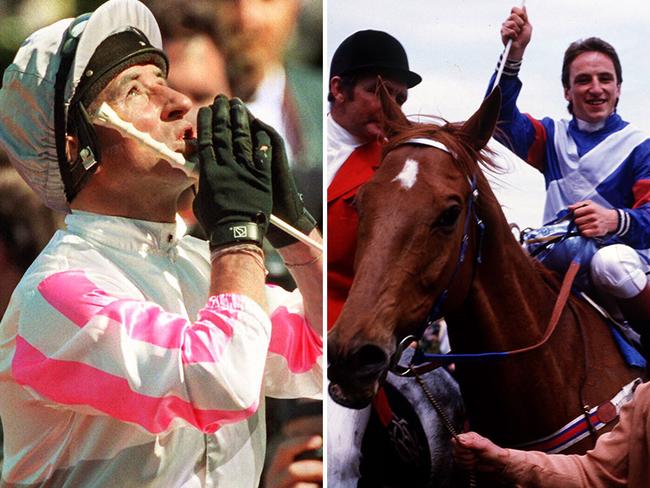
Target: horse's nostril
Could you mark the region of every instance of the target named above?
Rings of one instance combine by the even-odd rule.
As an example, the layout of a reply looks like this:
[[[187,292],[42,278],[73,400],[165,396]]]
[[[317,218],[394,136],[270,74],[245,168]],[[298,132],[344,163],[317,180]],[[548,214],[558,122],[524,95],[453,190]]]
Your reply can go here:
[[[364,345],[358,349],[354,357],[354,362],[361,372],[361,370],[367,372],[375,372],[386,367],[388,362],[388,355],[380,347],[373,345]]]

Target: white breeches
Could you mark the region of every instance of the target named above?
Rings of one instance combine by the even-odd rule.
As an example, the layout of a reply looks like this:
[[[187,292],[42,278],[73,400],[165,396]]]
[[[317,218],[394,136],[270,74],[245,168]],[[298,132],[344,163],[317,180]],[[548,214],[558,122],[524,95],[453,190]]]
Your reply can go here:
[[[594,284],[598,289],[617,298],[631,298],[639,294],[646,286],[648,282],[646,275],[647,266],[633,248],[622,244],[614,244],[599,249],[594,255],[591,262],[591,277]]]

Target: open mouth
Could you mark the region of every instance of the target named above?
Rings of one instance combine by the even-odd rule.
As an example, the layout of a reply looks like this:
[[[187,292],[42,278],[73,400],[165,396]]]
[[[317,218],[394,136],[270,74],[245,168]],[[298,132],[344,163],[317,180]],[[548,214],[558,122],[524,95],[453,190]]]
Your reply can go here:
[[[596,99],[592,100],[588,100],[586,101],[587,105],[594,106],[598,106],[603,105],[607,103],[607,100],[603,99]]]

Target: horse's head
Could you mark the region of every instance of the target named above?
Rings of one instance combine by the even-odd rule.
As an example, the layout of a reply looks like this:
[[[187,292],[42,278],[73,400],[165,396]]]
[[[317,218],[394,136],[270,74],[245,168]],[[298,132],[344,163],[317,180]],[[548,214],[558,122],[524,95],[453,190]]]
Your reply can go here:
[[[494,91],[483,103],[478,111],[463,125],[402,124],[402,129],[386,131],[391,136],[381,165],[371,180],[360,189],[355,203],[359,216],[358,242],[355,259],[355,278],[346,303],[328,339],[330,393],[337,402],[352,408],[361,408],[369,403],[387,372],[399,343],[420,328],[431,309],[443,292],[448,292],[444,307],[459,306],[468,291],[473,270],[472,263],[476,250],[463,244],[475,231],[475,193],[471,186],[478,184],[478,189],[487,184],[476,162],[484,157],[481,151],[491,136],[497,121],[500,94]],[[413,143],[414,139],[436,140],[435,146]],[[468,248],[461,252],[461,246]]]

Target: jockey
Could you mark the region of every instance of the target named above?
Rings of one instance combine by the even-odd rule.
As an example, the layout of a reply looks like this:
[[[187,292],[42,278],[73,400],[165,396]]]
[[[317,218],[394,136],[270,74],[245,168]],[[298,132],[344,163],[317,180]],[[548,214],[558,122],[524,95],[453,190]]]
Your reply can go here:
[[[505,45],[512,38],[512,44],[499,85],[503,94],[499,126],[503,133],[496,139],[512,148],[517,155],[544,174],[547,191],[544,220],[551,221],[567,208],[573,215],[576,226],[582,236],[592,238],[603,238],[612,244],[600,248],[592,257],[590,273],[592,283],[599,292],[614,298],[622,313],[642,335],[650,323],[650,289],[646,275],[650,254],[650,137],[622,119],[616,111],[622,80],[622,71],[617,53],[609,43],[594,37],[572,43],[565,52],[562,70],[562,82],[572,120],[536,119],[519,111],[516,103],[522,84],[518,76],[524,52],[531,38],[532,28],[525,8],[513,7],[510,15],[501,26],[501,37]],[[494,74],[487,92],[493,88]]]

